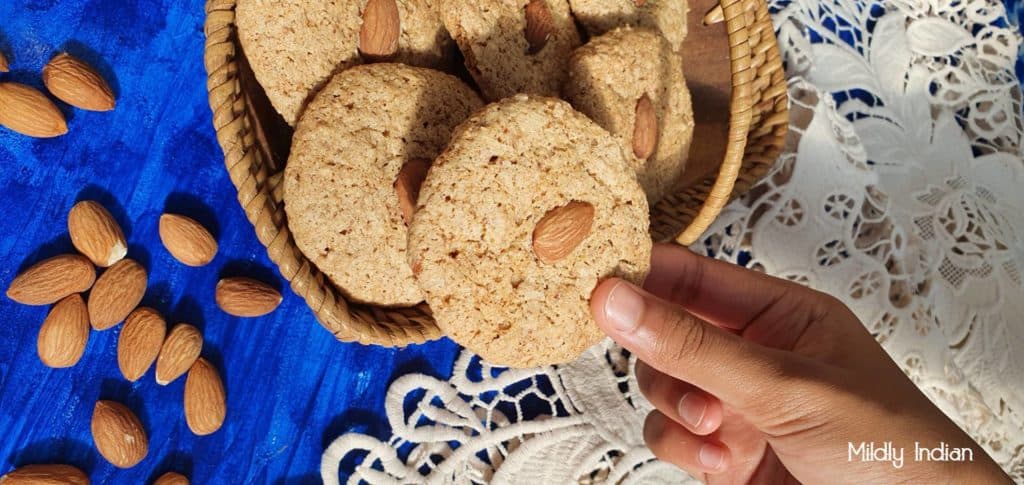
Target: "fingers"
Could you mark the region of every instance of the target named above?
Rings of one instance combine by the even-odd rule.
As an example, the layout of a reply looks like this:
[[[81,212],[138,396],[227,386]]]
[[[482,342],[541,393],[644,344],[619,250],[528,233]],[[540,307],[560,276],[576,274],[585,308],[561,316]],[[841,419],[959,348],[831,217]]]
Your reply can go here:
[[[607,334],[642,360],[663,373],[694,385],[714,395],[733,406],[744,407],[753,402],[761,402],[777,395],[778,381],[785,364],[784,353],[760,346],[696,318],[679,307],[664,301],[622,280],[612,279],[601,283],[592,296],[591,309],[597,323]]]
[[[814,301],[820,294],[808,288],[728,263],[697,255],[685,248],[674,244],[658,244],[653,248],[651,271],[644,284],[644,289],[665,300],[680,305],[695,315],[719,326],[732,329],[741,329],[767,309],[787,298],[800,302]]]
[[[727,469],[731,460],[729,449],[722,444],[710,438],[695,435],[657,410],[648,415],[644,425],[644,438],[647,445],[658,459],[674,464],[681,468],[696,478],[705,481],[705,475],[719,473]]]
[[[680,424],[696,435],[705,436],[715,432],[722,423],[723,411],[721,402],[716,398],[693,386],[665,374],[639,361],[636,366],[636,377],[639,388],[646,398],[663,414]]]

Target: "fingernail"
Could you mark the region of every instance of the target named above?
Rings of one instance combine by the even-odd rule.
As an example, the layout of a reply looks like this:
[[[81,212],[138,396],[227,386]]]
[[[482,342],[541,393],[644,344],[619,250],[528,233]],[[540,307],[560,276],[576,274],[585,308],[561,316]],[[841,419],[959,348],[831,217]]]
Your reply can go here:
[[[698,429],[705,415],[708,404],[707,399],[697,392],[687,392],[680,400],[678,406],[678,411],[681,418],[694,429]]]
[[[621,333],[630,333],[638,326],[644,305],[643,297],[634,290],[631,285],[623,281],[619,281],[609,294],[604,310],[606,319],[615,330]]]
[[[698,455],[698,459],[703,466],[710,470],[718,470],[722,465],[726,451],[721,447],[712,443],[706,443],[701,446]]]

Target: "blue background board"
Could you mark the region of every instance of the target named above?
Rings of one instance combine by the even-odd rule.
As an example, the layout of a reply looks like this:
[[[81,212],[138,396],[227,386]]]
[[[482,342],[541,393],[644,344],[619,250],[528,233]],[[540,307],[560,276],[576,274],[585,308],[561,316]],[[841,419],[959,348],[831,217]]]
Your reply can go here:
[[[319,458],[328,443],[347,430],[385,437],[391,433],[382,412],[386,389],[395,376],[414,370],[446,378],[458,348],[448,340],[398,351],[339,343],[318,324],[300,299],[286,289],[283,305],[270,316],[254,319],[231,318],[215,306],[212,289],[221,275],[256,275],[282,288],[284,284],[237,203],[213,132],[205,89],[203,0],[0,0],[0,49],[10,58],[12,73],[0,74],[0,81],[15,81],[41,87],[40,71],[50,57],[65,50],[96,65],[118,92],[118,108],[110,113],[91,113],[60,105],[69,119],[69,134],[52,140],[33,140],[0,127],[0,285],[5,289],[20,269],[49,256],[73,250],[66,229],[66,213],[78,199],[97,199],[109,208],[127,232],[131,255],[149,270],[149,288],[143,303],[165,313],[170,323],[186,321],[202,328],[206,340],[203,354],[222,370],[228,395],[228,416],[224,428],[209,437],[194,437],[183,420],[183,378],[165,387],[155,385],[152,368],[137,384],[122,379],[115,360],[119,328],[91,334],[84,358],[72,369],[56,370],[45,367],[36,355],[36,336],[49,308],[21,306],[0,295],[0,475],[21,464],[64,461],[88,471],[94,483],[147,483],[166,470],[181,471],[198,483],[299,483],[319,481]],[[139,415],[151,439],[149,453],[142,463],[127,471],[110,466],[95,450],[88,427],[96,399],[112,399],[125,403]],[[189,268],[174,261],[162,246],[157,235],[158,217],[165,209],[192,216],[214,229],[221,247],[216,259],[206,268]]]

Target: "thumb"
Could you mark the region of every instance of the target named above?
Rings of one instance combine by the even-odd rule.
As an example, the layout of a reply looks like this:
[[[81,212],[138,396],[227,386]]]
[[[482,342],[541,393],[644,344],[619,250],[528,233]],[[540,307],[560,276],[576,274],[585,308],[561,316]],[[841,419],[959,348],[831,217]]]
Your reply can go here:
[[[787,352],[761,346],[695,317],[678,306],[664,301],[623,280],[611,279],[600,284],[594,292],[591,301],[591,311],[597,323],[608,335],[643,361],[661,372],[696,386],[710,393],[739,410],[753,410],[749,406],[766,402],[781,402],[784,378],[800,365],[800,361]]]

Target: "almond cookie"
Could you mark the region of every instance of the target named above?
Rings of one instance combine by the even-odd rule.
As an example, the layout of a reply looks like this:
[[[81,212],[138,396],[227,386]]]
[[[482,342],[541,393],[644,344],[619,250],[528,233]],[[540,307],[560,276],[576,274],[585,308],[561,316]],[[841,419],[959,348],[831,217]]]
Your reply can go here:
[[[687,20],[688,6],[686,0],[568,0],[574,14],[590,35],[597,36],[619,27],[628,26],[653,28],[661,33],[670,43],[673,51],[678,52],[687,34]]]
[[[483,104],[475,93],[458,78],[430,69],[388,63],[358,66],[336,75],[312,101],[297,126],[285,174],[284,201],[290,229],[300,250],[353,301],[386,306],[410,306],[423,300],[407,262],[407,223],[427,167],[446,145],[453,129]]]
[[[565,97],[579,110],[620,139],[625,146],[630,147],[630,162],[652,205],[670,192],[684,171],[694,128],[691,99],[685,80],[680,56],[674,53],[666,40],[654,30],[624,28],[595,38],[573,53],[569,68],[569,79],[564,90]]]
[[[236,11],[239,40],[256,77],[273,105],[290,125],[294,125],[306,103],[333,74],[368,60],[389,60],[425,67],[442,68],[450,63],[455,46],[445,30],[436,9],[435,0],[238,0]]]
[[[588,300],[599,281],[616,275],[639,284],[647,274],[652,243],[648,233],[648,204],[627,163],[625,146],[562,100],[517,95],[487,107],[458,128],[445,152],[439,157],[423,185],[418,210],[409,231],[410,261],[439,326],[449,337],[494,364],[523,367],[569,362],[603,338],[591,316]]]
[[[479,86],[486,100],[495,101],[518,93],[557,96],[565,79],[565,68],[570,54],[581,42],[566,0],[441,0],[441,13],[444,23],[464,55],[466,67]]]

